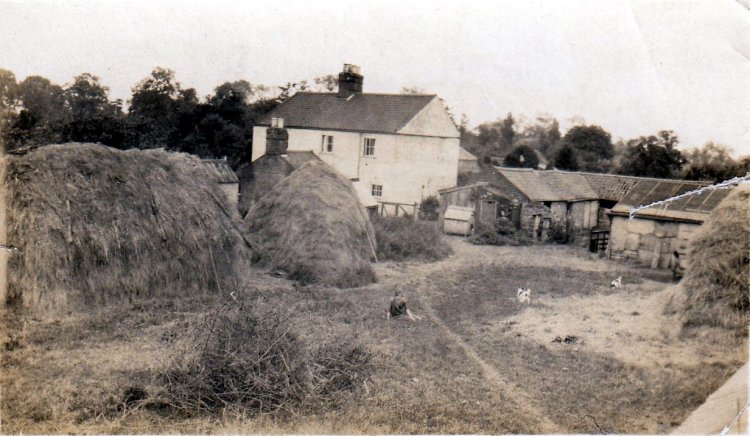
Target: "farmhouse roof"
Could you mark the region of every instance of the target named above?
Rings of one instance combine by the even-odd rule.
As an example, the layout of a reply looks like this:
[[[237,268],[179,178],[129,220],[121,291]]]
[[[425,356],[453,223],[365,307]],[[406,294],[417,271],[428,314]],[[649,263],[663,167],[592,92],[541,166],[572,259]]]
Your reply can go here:
[[[320,158],[311,151],[287,151],[286,155],[282,155],[282,158],[288,162],[294,169],[298,168],[302,165],[313,160],[320,160]]]
[[[678,200],[661,205],[647,208],[639,211],[635,217],[701,223],[730,191],[730,189],[720,189],[716,190],[707,190],[700,194],[687,196]],[[648,205],[660,201],[709,185],[707,182],[696,182],[680,180],[669,180],[647,179],[639,181],[611,211],[612,215],[628,216],[631,209],[636,207]]]
[[[203,162],[205,166],[211,170],[215,174],[217,183],[224,184],[239,183],[239,179],[226,160],[222,159],[204,159]]]
[[[597,193],[590,187],[585,177],[581,173],[557,171],[538,171],[530,169],[496,167],[496,170],[532,201],[574,201],[598,199]]]
[[[356,93],[347,98],[340,98],[337,93],[313,93],[304,92],[296,94],[265,116],[257,124],[261,126],[270,126],[272,118],[283,118],[286,127],[297,128],[358,131],[384,133],[396,133],[402,128],[437,96],[433,95]]]

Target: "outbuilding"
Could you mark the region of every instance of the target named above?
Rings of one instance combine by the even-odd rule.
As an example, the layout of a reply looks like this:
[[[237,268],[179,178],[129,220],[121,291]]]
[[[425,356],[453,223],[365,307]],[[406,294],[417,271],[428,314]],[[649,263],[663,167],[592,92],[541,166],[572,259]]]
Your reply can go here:
[[[688,241],[722,199],[729,193],[730,189],[710,190],[698,195],[690,195],[678,200],[639,210],[630,220],[630,211],[634,208],[671,198],[706,185],[701,182],[694,182],[652,179],[639,181],[617,205],[609,213],[611,220],[610,242],[607,252],[609,259],[633,259],[652,268],[671,268],[675,263],[675,251],[683,262],[687,254]]]

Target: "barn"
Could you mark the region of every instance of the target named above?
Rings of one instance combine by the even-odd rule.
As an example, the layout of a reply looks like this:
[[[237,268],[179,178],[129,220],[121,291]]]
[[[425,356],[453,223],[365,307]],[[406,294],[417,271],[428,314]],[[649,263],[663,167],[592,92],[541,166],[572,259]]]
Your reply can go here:
[[[704,182],[692,182],[676,180],[646,179],[639,181],[609,213],[611,219],[610,240],[607,254],[610,259],[633,259],[652,268],[671,268],[676,261],[674,253],[678,253],[682,262],[687,254],[688,242],[693,234],[730,190],[726,189],[708,191],[702,194],[689,196],[669,203],[640,210],[633,218],[629,219],[631,209],[673,197],[706,185]]]

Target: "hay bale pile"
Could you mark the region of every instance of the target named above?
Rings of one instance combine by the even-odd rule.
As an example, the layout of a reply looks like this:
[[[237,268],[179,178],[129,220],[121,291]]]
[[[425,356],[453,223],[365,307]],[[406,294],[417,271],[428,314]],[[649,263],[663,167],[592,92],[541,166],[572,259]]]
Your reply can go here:
[[[718,205],[696,234],[691,243],[689,263],[682,283],[685,290],[685,299],[684,312],[687,325],[707,325],[739,330],[747,334],[750,306],[750,182],[739,186]]]
[[[233,276],[235,259],[250,256],[239,232],[239,217],[234,217],[214,180],[215,174],[196,157],[160,150],[138,151],[121,151],[94,144],[48,145],[22,156],[8,156],[5,183],[7,191],[9,243],[22,253],[12,256],[9,267],[9,285],[5,301],[46,312],[139,297],[186,295],[211,291],[228,286]]]
[[[340,287],[353,287],[375,282],[375,276],[370,264],[374,243],[374,232],[351,182],[322,162],[312,161],[297,169],[289,176],[278,183],[250,209],[245,217],[245,224],[248,235],[257,245],[259,262],[268,267],[277,268],[287,272],[290,278],[306,284],[314,283]]]

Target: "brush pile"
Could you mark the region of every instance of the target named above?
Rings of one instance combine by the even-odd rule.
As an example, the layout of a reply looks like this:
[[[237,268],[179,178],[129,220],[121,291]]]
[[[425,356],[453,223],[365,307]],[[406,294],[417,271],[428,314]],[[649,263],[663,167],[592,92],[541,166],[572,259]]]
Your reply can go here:
[[[5,182],[7,206],[9,244],[20,250],[9,261],[9,285],[5,301],[48,313],[138,297],[182,296],[227,288],[233,280],[235,260],[249,259],[250,254],[238,229],[240,219],[231,209],[215,181],[217,175],[198,158],[185,154],[155,150],[143,151],[137,150],[121,151],[95,144],[66,144],[41,147],[25,155],[7,157]]]
[[[305,164],[277,184],[250,209],[244,219],[247,234],[257,245],[257,260],[264,266],[285,271],[291,279],[306,284],[314,283],[345,288],[365,285],[375,281],[375,276],[370,264],[375,248],[374,230],[351,182],[321,161],[312,161]]]
[[[734,329],[746,336],[750,310],[750,183],[744,183],[733,190],[714,210],[691,241],[689,261],[682,283],[686,294],[683,312],[686,317],[686,325],[708,325]]]
[[[344,393],[360,390],[371,367],[371,354],[355,339],[348,337],[335,337],[328,340],[312,339],[298,333],[298,329],[309,327],[292,318],[292,314],[281,306],[259,298],[247,299],[240,297],[221,306],[195,321],[187,330],[186,338],[173,349],[171,365],[157,377],[161,387],[152,402],[169,405],[190,415],[213,414],[224,410],[240,408],[244,413],[282,416],[306,410],[316,410],[336,404]]]

